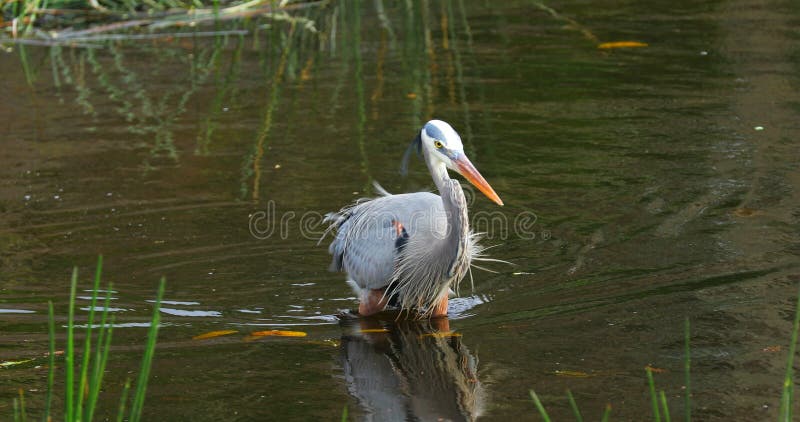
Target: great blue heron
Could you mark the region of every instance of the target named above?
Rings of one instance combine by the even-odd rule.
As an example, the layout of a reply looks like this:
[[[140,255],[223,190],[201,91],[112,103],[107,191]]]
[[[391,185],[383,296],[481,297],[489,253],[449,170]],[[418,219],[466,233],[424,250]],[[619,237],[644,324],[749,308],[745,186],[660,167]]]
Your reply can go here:
[[[370,315],[381,311],[390,303],[398,305],[402,310],[416,310],[423,316],[439,316],[447,314],[448,296],[451,286],[455,289],[469,270],[471,261],[480,257],[483,250],[477,243],[476,235],[469,229],[467,203],[459,181],[450,179],[447,168],[463,176],[491,200],[502,206],[502,201],[465,155],[460,137],[448,123],[440,120],[432,120],[426,123],[412,143],[404,158],[404,166],[410,151],[415,148],[423,157],[441,195],[425,192],[392,195],[376,185],[382,196],[369,200],[362,200],[335,213],[327,213],[325,221],[330,223],[328,230],[336,229],[337,233],[329,248],[333,258],[330,270],[335,271],[346,271],[351,284],[360,296],[359,314]]]

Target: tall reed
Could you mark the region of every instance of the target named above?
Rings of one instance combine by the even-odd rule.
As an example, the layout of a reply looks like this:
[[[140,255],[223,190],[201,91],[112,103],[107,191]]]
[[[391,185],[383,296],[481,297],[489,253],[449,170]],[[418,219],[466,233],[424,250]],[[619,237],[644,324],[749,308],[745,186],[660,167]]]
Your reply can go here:
[[[108,311],[111,298],[112,284],[108,284],[99,317],[100,321],[96,324],[97,299],[100,292],[102,265],[102,256],[99,256],[96,269],[82,350],[75,347],[75,329],[79,328],[75,323],[75,303],[78,281],[78,272],[77,267],[73,269],[70,286],[69,308],[66,329],[67,335],[64,364],[64,411],[63,420],[68,422],[77,421],[91,422],[94,418],[106,367],[109,358],[114,322],[114,318]],[[143,357],[131,405],[127,407],[130,378],[126,381],[116,419],[137,422],[141,419],[147,384],[154,354],[160,320],[160,308],[165,286],[165,279],[161,278],[151,320]],[[49,421],[54,419],[52,401],[55,382],[56,352],[55,331],[55,318],[52,301],[48,302],[49,362],[44,420]],[[14,398],[14,422],[27,421],[24,397],[21,390],[19,399]],[[80,366],[75,367],[79,356]]]

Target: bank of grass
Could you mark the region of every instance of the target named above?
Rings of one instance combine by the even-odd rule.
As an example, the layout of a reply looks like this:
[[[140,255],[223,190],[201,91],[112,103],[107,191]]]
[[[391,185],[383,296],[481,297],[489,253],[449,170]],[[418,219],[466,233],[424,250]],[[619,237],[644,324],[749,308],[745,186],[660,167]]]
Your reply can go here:
[[[0,43],[53,45],[58,44],[70,44],[87,47],[86,42],[122,39],[128,36],[132,39],[142,38],[143,32],[174,36],[174,33],[163,33],[169,28],[191,28],[194,34],[198,32],[196,28],[203,25],[215,25],[223,21],[261,16],[272,20],[298,23],[304,28],[316,33],[313,21],[292,13],[300,10],[325,5],[328,1],[286,0],[6,0],[0,3]],[[218,32],[220,28],[210,28],[212,32]]]
[[[800,331],[800,292],[798,292],[793,327],[787,360],[786,371],[783,380],[778,422],[791,422],[793,418],[793,396],[794,374],[793,366],[797,342]],[[657,391],[651,368],[646,366],[645,370],[652,409],[652,420],[656,422],[671,422],[672,418],[670,412],[666,395],[664,390]],[[691,361],[690,338],[690,324],[687,317],[684,327],[684,402],[683,420],[687,422],[691,421],[691,381],[690,377]],[[551,420],[547,411],[535,391],[530,390],[529,394],[542,419],[546,422]],[[566,394],[576,422],[582,422],[583,418],[579,408],[571,392],[567,390]],[[608,404],[604,409],[601,421],[609,421],[612,405]]]
[[[64,411],[62,421],[83,421],[88,422],[93,420],[101,389],[106,366],[108,361],[115,317],[108,312],[113,286],[109,283],[105,289],[101,307],[98,303],[101,282],[102,256],[97,263],[82,349],[75,344],[75,303],[78,280],[78,271],[75,267],[72,273],[63,365],[64,371]],[[152,364],[160,321],[160,306],[164,291],[165,281],[162,277],[158,290],[154,306],[143,356],[132,397],[129,397],[132,384],[130,379],[126,380],[119,402],[116,420],[138,422],[141,418],[150,369]],[[44,415],[40,419],[47,421],[55,420],[52,406],[54,386],[56,381],[56,346],[55,337],[56,327],[52,301],[48,302],[49,352],[47,387]],[[23,392],[20,389],[20,396],[13,400],[14,422],[25,422],[28,418]],[[98,322],[96,311],[100,309]]]

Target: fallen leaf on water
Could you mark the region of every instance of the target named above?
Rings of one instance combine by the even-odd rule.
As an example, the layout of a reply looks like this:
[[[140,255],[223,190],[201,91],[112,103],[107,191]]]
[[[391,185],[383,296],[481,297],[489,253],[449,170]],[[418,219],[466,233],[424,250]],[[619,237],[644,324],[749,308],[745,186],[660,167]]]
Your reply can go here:
[[[192,337],[195,340],[199,340],[213,338],[226,335],[233,334],[239,332],[236,330],[219,330],[217,331],[213,331],[205,333]]]
[[[382,328],[378,328],[374,329],[363,329],[359,331],[362,333],[388,333],[389,331],[388,329]]]
[[[31,362],[34,360],[32,359],[23,359],[25,360],[15,361],[8,361],[2,362],[0,363],[0,367],[6,368],[9,367],[26,363]]]
[[[648,369],[653,373],[662,373],[669,372],[665,369],[659,368],[651,366],[652,365],[648,365],[644,368],[647,370]]]
[[[429,337],[439,338],[456,337],[460,337],[463,335],[461,334],[456,332],[452,332],[448,331],[450,332],[445,332],[427,333],[420,335],[420,338]]]
[[[552,373],[557,376],[563,376],[567,377],[584,378],[591,377],[592,375],[588,373],[580,371],[564,370],[556,370]]]
[[[266,331],[259,331],[251,333],[250,336],[254,337],[273,336],[296,337],[303,337],[307,336],[307,333],[299,331],[294,331],[272,330],[268,330]]]
[[[597,48],[602,49],[630,48],[642,47],[646,47],[649,45],[646,43],[634,41],[618,41],[616,42],[607,42],[598,44]]]
[[[743,207],[742,208],[738,208],[732,212],[734,215],[740,217],[751,217],[755,215],[759,214],[759,211],[751,208]]]
[[[410,92],[406,94],[406,96],[407,98],[412,100],[417,98],[417,94],[412,92]]]
[[[762,351],[767,352],[780,352],[782,349],[783,348],[779,345],[774,345],[776,346],[769,346],[762,349]]]

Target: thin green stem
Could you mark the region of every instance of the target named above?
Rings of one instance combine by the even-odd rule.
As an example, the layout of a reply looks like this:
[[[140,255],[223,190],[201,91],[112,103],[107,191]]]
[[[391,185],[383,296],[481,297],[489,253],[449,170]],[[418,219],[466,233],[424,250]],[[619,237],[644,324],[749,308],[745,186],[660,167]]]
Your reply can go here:
[[[24,391],[21,387],[18,391],[19,397],[19,403],[20,421],[22,422],[27,422],[26,408],[24,396]]]
[[[576,422],[582,422],[583,420],[582,416],[573,395],[570,390],[566,391],[570,406],[573,412]]]
[[[651,399],[653,414],[653,420],[657,422],[661,421],[659,409],[659,405],[656,392],[652,371],[650,367],[645,367],[649,388]]]
[[[792,422],[792,415],[793,387],[794,383],[793,378],[793,363],[796,350],[796,346],[798,339],[798,333],[800,330],[800,292],[799,290],[796,304],[795,315],[793,327],[791,345],[790,343],[785,376],[784,378],[779,417],[779,421]]]
[[[106,325],[107,321],[108,311],[110,304],[111,292],[113,288],[110,283],[107,288],[97,341],[97,346],[95,350],[94,364],[90,378],[89,389],[89,399],[86,412],[86,420],[91,421],[95,410],[99,395],[100,388],[102,381],[111,341],[113,325],[113,316],[111,326]]]
[[[65,403],[66,407],[64,420],[76,420],[73,406],[74,390],[74,333],[74,310],[78,273],[78,268],[74,266],[72,275],[70,293],[67,327],[67,344],[65,352],[66,379],[65,398]]]
[[[662,390],[659,395],[660,401],[665,422],[671,422],[670,414],[669,412],[666,395],[664,391]]]
[[[612,408],[610,404],[606,404],[603,415],[602,414],[601,422],[608,422],[609,420]]]
[[[51,414],[52,395],[54,382],[55,368],[55,323],[54,310],[52,301],[48,301],[48,324],[49,344],[48,367],[48,372],[47,387],[45,407],[45,413],[44,417],[45,421],[50,420]]]
[[[684,331],[684,378],[685,389],[684,392],[684,408],[685,422],[691,422],[691,390],[690,375],[691,365],[690,342],[690,322],[688,317],[685,318]]]
[[[533,390],[530,390],[529,393],[532,399],[540,414],[545,422],[550,422],[550,420],[549,416],[540,400],[537,395]]]
[[[163,296],[165,288],[165,278],[162,277],[159,287],[148,334],[148,339],[138,378],[129,420],[132,422],[137,422],[141,419],[141,415],[145,396],[148,379],[153,358],[160,320],[160,306]]]
[[[126,379],[120,399],[116,422],[123,422],[125,413],[127,400],[130,389],[130,379]]]
[[[83,355],[80,370],[80,379],[78,393],[77,408],[80,416],[80,420],[86,420],[90,421],[91,419],[84,411],[83,405],[85,396],[84,391],[88,389],[89,377],[88,368],[89,368],[92,345],[91,341],[94,321],[96,302],[100,283],[102,268],[102,255],[99,254],[97,264],[89,310],[89,314],[84,342]]]

